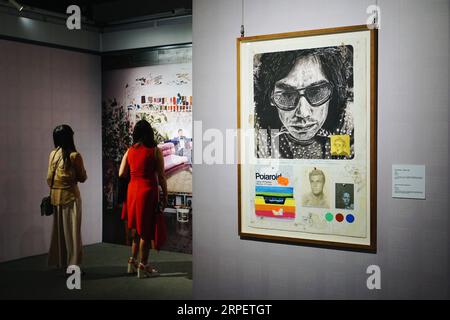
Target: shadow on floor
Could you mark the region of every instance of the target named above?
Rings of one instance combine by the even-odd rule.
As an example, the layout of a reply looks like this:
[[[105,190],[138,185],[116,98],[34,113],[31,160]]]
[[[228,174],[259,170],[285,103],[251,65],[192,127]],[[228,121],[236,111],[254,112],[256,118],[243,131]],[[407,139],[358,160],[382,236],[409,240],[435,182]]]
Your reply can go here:
[[[43,255],[7,262],[0,264],[0,299],[173,299],[188,300],[192,299],[192,256],[188,254],[161,251],[150,255],[152,263],[160,272],[160,276],[146,279],[137,279],[136,275],[130,275],[126,273],[126,265],[130,247],[104,243],[84,247],[84,260],[82,269],[86,272],[81,279],[81,290],[68,290],[66,283],[66,274],[60,270],[48,268],[46,264],[47,255]]]
[[[188,279],[192,280],[192,263],[183,261],[179,262],[159,262],[152,264],[159,272],[159,276],[164,277],[184,277]],[[115,278],[126,277],[136,277],[136,274],[126,274],[126,266],[112,266],[110,267],[92,267],[82,269],[85,273],[83,278],[86,280],[94,280]]]

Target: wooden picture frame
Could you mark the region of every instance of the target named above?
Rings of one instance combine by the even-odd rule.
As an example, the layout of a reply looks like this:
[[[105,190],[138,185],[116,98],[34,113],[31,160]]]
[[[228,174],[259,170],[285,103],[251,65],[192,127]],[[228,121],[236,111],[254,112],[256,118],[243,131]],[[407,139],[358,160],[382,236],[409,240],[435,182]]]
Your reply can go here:
[[[365,25],[237,38],[238,129],[238,226],[241,239],[261,240],[376,253],[377,123],[377,30]]]

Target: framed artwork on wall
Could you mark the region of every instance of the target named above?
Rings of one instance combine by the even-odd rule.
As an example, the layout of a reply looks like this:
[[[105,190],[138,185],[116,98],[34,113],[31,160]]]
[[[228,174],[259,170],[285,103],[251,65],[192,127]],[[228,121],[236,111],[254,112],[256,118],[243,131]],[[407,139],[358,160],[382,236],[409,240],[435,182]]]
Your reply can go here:
[[[364,25],[278,34],[237,38],[238,90],[238,139],[239,143],[238,188],[239,235],[243,239],[265,240],[371,252],[376,252],[376,191],[377,65],[377,30]]]

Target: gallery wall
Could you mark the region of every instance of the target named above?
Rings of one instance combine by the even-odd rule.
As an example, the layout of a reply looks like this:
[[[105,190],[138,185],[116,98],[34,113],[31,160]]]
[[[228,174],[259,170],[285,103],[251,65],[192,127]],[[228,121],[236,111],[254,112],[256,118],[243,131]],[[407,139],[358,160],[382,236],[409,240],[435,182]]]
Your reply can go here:
[[[2,113],[0,117],[0,147],[2,151],[0,159],[0,262],[48,252],[53,217],[41,217],[39,207],[42,197],[49,193],[46,179],[49,153],[53,147],[52,131],[55,126],[64,123],[69,124],[74,130],[76,147],[83,157],[89,180],[80,186],[83,205],[82,236],[84,244],[100,243],[102,230],[101,139],[101,63],[100,56],[4,40],[0,40],[0,109]]]
[[[193,227],[194,241],[194,299],[334,299],[449,298],[450,268],[449,264],[450,236],[448,167],[449,163],[449,95],[449,2],[445,0],[378,0],[381,11],[381,24],[379,32],[378,89],[378,224],[378,252],[374,254],[265,242],[242,240],[238,237],[237,188],[237,165],[194,165],[193,191],[196,199],[194,206],[196,216]],[[242,1],[193,0],[193,91],[196,107],[193,113],[194,121],[202,121],[203,132],[209,128],[219,129],[225,136],[225,130],[237,128],[236,42],[241,26]],[[376,1],[344,0],[340,1],[278,0],[244,0],[244,19],[246,36],[365,24],[368,17],[365,9]],[[426,166],[426,200],[393,199],[392,194],[392,164],[417,164]],[[366,269],[369,265],[378,265],[381,271],[381,290],[368,290]],[[201,145],[203,136],[194,131],[194,145]]]

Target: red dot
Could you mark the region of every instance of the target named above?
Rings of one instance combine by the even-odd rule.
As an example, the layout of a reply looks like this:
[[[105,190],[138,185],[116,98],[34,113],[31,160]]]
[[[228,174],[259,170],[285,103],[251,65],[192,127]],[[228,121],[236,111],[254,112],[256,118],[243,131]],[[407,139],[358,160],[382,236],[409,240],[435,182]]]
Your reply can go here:
[[[344,216],[340,213],[338,213],[335,217],[335,218],[338,222],[342,222],[344,220]]]

